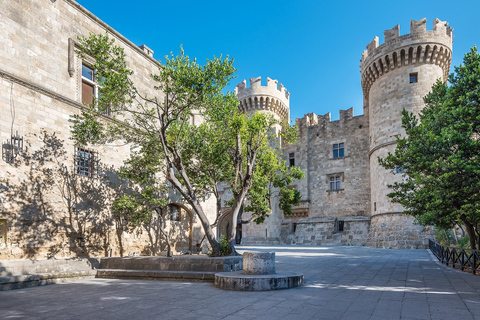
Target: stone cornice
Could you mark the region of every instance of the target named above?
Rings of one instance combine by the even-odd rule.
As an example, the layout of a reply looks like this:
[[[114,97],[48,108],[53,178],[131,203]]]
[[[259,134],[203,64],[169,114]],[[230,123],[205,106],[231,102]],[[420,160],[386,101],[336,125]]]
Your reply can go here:
[[[125,44],[130,47],[135,51],[143,56],[158,66],[161,66],[161,63],[150,56],[141,49],[136,45],[129,40],[103,21],[101,20],[74,0],[64,0],[65,2],[73,7],[82,13],[96,23],[107,30]]]
[[[51,98],[69,105],[79,109],[88,109],[81,103],[66,97],[48,89],[42,87],[30,81],[21,78],[11,74],[5,71],[0,69],[0,77],[18,84],[24,87],[35,91],[47,96]]]
[[[384,143],[381,144],[376,146],[369,151],[368,156],[370,160],[371,155],[376,151],[381,148],[384,147],[395,144],[397,143],[396,139],[395,141],[392,141]]]

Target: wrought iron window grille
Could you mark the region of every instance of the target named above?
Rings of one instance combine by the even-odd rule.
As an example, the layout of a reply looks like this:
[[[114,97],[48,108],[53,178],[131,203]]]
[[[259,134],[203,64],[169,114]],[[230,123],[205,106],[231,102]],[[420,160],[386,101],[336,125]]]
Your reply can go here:
[[[88,177],[94,177],[98,175],[99,160],[97,152],[89,150],[82,148],[76,148],[75,153],[75,159],[74,163],[75,165],[75,174]]]

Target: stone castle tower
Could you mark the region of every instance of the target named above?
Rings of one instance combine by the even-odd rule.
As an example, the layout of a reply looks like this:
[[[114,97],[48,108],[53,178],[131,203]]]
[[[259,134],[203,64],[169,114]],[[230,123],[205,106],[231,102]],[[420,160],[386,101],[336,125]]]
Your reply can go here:
[[[256,111],[260,113],[270,113],[280,123],[274,126],[275,133],[281,132],[281,123],[288,124],[290,119],[289,98],[290,94],[284,86],[276,80],[273,80],[267,77],[267,86],[262,86],[261,81],[261,77],[250,78],[250,86],[247,87],[245,79],[235,87],[235,92],[239,101],[239,109],[245,113],[252,114]],[[253,223],[242,225],[242,233],[247,235],[247,239],[252,238],[259,239],[259,241],[272,241],[277,242],[280,237],[280,227],[283,219],[282,215],[276,214],[270,216],[265,222],[259,225]],[[278,201],[274,198],[272,201],[272,207],[278,207]],[[247,221],[250,217],[249,213],[244,213],[242,219]]]
[[[246,79],[236,86],[235,92],[239,101],[239,109],[244,112],[251,114],[257,111],[261,113],[271,113],[275,118],[277,120],[288,123],[290,118],[289,99],[290,94],[282,84],[278,84],[278,80],[273,80],[267,77],[267,86],[261,86],[261,77],[250,78],[250,87],[246,88]],[[276,128],[277,132],[281,129],[279,124]]]
[[[435,18],[432,31],[426,31],[426,18],[418,21],[411,20],[409,34],[399,36],[399,25],[384,32],[386,42],[379,46],[377,37],[368,45],[362,56],[361,63],[361,78],[365,104],[365,109],[369,116],[369,151],[371,191],[371,207],[370,246],[392,236],[383,226],[390,225],[411,225],[411,218],[402,214],[402,206],[392,203],[387,196],[390,191],[387,185],[401,180],[400,167],[392,174],[378,164],[378,157],[385,158],[388,152],[394,152],[396,145],[396,137],[405,135],[401,120],[401,113],[403,109],[416,114],[424,107],[423,99],[431,90],[433,84],[439,79],[446,82],[449,72],[452,54],[452,27],[447,27],[447,23]]]
[[[416,114],[424,107],[423,99],[437,79],[447,81],[452,54],[452,28],[445,22],[435,18],[432,31],[426,31],[426,18],[418,21],[411,21],[409,34],[400,36],[398,25],[384,32],[385,42],[379,46],[379,38],[375,37],[362,54],[361,65],[361,81],[364,97],[364,116],[353,116],[353,109],[340,111],[340,120],[330,121],[330,113],[320,117],[312,113],[296,121],[299,131],[299,139],[295,146],[289,146],[285,156],[306,172],[306,177],[295,186],[302,192],[302,202],[293,216],[285,216],[280,212],[273,212],[264,225],[256,226],[243,226],[245,243],[262,243],[266,241],[276,243],[366,245],[375,247],[408,248],[423,247],[427,245],[426,236],[432,236],[432,229],[415,226],[413,218],[402,214],[402,207],[391,202],[387,196],[390,191],[388,185],[400,180],[402,169],[398,168],[393,172],[386,170],[378,164],[378,157],[384,157],[395,150],[396,138],[405,134],[401,126],[403,109]],[[239,108],[246,112],[270,112],[278,119],[289,121],[289,95],[281,84],[277,90],[277,81],[267,78],[267,86],[260,86],[260,78],[250,78],[250,88],[246,88],[245,80],[237,86],[236,91],[240,104]]]

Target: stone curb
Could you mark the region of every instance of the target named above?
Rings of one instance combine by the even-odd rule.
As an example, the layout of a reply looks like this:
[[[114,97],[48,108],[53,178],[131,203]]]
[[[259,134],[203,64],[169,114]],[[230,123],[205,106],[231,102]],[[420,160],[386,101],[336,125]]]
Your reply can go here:
[[[193,281],[214,282],[215,272],[206,272],[184,271],[174,271],[152,270],[138,270],[116,269],[98,269],[96,277],[99,278],[122,279],[133,279],[156,280],[184,280]]]

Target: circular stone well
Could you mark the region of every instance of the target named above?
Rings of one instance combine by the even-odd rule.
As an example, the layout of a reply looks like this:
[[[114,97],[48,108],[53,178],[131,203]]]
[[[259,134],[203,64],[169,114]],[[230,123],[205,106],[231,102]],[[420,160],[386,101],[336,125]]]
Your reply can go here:
[[[222,289],[240,291],[262,291],[284,289],[297,287],[303,285],[303,273],[287,272],[275,273],[275,252],[245,252],[243,255],[243,271],[233,272],[224,272],[215,274],[215,286]]]

